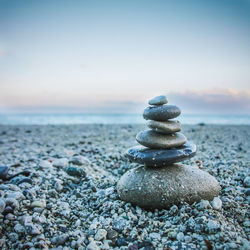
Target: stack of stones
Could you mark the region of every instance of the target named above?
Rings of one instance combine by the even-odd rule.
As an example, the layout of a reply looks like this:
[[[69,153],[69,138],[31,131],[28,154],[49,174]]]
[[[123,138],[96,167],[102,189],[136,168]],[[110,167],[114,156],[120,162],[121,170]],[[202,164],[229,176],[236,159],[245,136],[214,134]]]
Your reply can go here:
[[[202,199],[211,200],[219,194],[220,188],[219,184],[214,177],[196,167],[175,163],[194,156],[196,152],[196,146],[191,142],[187,141],[186,137],[181,133],[181,125],[179,121],[171,120],[179,116],[181,111],[177,106],[167,105],[167,100],[166,96],[157,96],[149,101],[150,106],[145,109],[143,115],[144,119],[148,120],[147,125],[150,129],[138,133],[136,139],[141,145],[130,148],[127,152],[127,157],[132,161],[143,164],[144,165],[130,170],[123,175],[119,181],[117,186],[119,195],[121,199],[131,203],[142,207],[151,209],[158,208],[167,208],[174,204],[185,202],[191,203],[200,201]]]

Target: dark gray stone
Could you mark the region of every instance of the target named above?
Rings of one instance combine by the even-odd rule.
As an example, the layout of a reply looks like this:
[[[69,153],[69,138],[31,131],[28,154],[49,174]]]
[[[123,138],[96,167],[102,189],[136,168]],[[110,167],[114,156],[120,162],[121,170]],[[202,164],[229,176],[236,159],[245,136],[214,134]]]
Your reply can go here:
[[[246,196],[250,196],[250,188],[247,188],[244,193],[245,193]]]
[[[68,175],[79,177],[84,177],[86,176],[86,172],[80,167],[72,166],[68,167],[64,170],[66,171]]]
[[[148,103],[151,105],[162,105],[168,103],[167,97],[163,95],[159,96],[157,96],[149,100]]]
[[[148,120],[163,121],[167,121],[167,120],[175,118],[180,115],[181,111],[177,106],[171,105],[162,105],[158,106],[150,106],[145,109],[143,115],[144,119]]]
[[[179,164],[174,164],[164,168],[153,168],[142,166],[131,169],[122,176],[118,183],[117,188],[120,198],[125,201],[145,208],[152,209],[159,208],[157,209],[168,208],[174,204],[177,204],[181,202],[186,202],[190,204],[204,200],[210,200],[219,195],[220,190],[220,186],[216,179],[206,172],[201,170],[197,167],[190,166]]]
[[[7,166],[0,166],[0,179],[6,179],[7,175],[8,175],[9,167]]]
[[[243,183],[245,187],[250,187],[250,176],[248,176],[244,179]]]
[[[196,152],[196,146],[194,143],[190,142],[186,142],[185,144],[181,146],[176,148],[160,150],[158,149],[150,149],[143,146],[136,146],[131,148],[127,150],[126,154],[128,158],[132,161],[133,161],[153,167],[154,166],[156,167],[165,166],[169,164],[182,161],[188,158],[190,158],[194,156]]]
[[[23,183],[26,183],[33,184],[33,182],[31,178],[22,176],[16,176],[15,178],[11,179],[10,183],[12,184],[19,185]]]
[[[165,134],[157,133],[156,131],[152,130],[144,130],[146,131],[142,131],[137,134],[136,137],[137,142],[144,146],[151,148],[160,149],[166,149],[176,147],[178,147],[184,144],[187,140],[185,136],[181,133],[180,132],[171,134]]]
[[[14,211],[14,209],[10,206],[6,206],[3,212],[2,213],[3,215],[7,215],[9,213],[13,213]]]

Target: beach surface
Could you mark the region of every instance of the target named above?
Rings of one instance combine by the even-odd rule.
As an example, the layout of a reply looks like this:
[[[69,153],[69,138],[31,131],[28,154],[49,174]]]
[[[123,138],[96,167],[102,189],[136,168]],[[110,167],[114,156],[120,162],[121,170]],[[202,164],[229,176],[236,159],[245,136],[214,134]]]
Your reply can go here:
[[[116,189],[116,183],[124,172],[139,165],[128,161],[124,154],[128,148],[137,144],[135,137],[137,133],[146,127],[142,125],[31,125],[16,126],[0,125],[0,166],[10,166],[9,174],[5,180],[0,180],[0,249],[104,249],[213,249],[250,249],[248,236],[250,231],[249,209],[250,193],[249,163],[250,151],[250,125],[183,125],[183,132],[189,140],[193,141],[197,146],[197,155],[183,163],[195,166],[208,172],[216,178],[221,186],[220,197],[213,202],[203,201],[192,205],[186,204],[175,205],[168,209],[148,211],[124,202],[119,199]],[[23,174],[15,175],[23,171]]]

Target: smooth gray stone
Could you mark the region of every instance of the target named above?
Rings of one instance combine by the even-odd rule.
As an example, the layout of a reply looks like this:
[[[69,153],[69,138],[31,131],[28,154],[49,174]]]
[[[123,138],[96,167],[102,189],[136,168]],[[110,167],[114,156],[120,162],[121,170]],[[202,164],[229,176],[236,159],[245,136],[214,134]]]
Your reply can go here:
[[[146,125],[150,128],[156,131],[156,132],[166,134],[173,133],[181,131],[181,123],[178,121],[165,121],[167,122],[157,121],[156,121],[151,120],[147,121]]]
[[[167,134],[161,134],[156,132],[152,130],[144,130],[146,131],[142,131],[137,134],[136,137],[137,142],[144,146],[151,148],[162,149],[166,149],[176,147],[178,147],[184,144],[187,140],[185,136],[181,133]]]
[[[163,95],[159,96],[157,96],[148,101],[148,104],[153,105],[162,105],[168,103],[167,97]]]
[[[173,163],[179,162],[192,157],[195,155],[196,151],[196,146],[194,143],[190,142],[186,142],[185,144],[180,147],[169,149],[150,149],[146,147],[142,146],[136,146],[131,148],[127,150],[126,155],[130,160],[139,163],[144,164],[147,166],[155,167],[166,166]]]
[[[197,167],[190,166],[179,164],[174,164],[168,167],[152,168],[141,166],[127,171],[120,179],[117,186],[118,193],[121,199],[144,208],[152,209],[159,208],[157,209],[168,208],[175,204],[182,202],[186,202],[190,204],[204,200],[213,200],[213,198],[219,195],[220,190],[220,186],[216,179],[206,172],[201,170]]]
[[[176,118],[176,117],[180,115],[181,111],[177,106],[171,105],[161,105],[159,106],[150,106],[145,109],[143,115],[144,119],[148,120],[163,121],[167,121],[170,119]]]

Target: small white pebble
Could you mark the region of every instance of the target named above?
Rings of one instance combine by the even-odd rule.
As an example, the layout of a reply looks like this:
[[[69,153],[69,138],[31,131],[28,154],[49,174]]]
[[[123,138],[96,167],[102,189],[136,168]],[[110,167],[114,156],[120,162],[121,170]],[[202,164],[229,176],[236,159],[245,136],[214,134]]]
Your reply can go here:
[[[89,243],[86,249],[89,250],[100,250],[100,247],[95,243],[97,242],[93,241]]]
[[[95,235],[95,240],[100,241],[104,239],[106,239],[107,231],[104,229],[98,229],[97,233]]]
[[[220,198],[219,197],[215,197],[211,203],[212,207],[216,210],[221,210],[222,208],[222,202]]]
[[[179,232],[177,235],[177,237],[176,237],[178,241],[183,241],[184,237],[184,233],[183,232]]]

